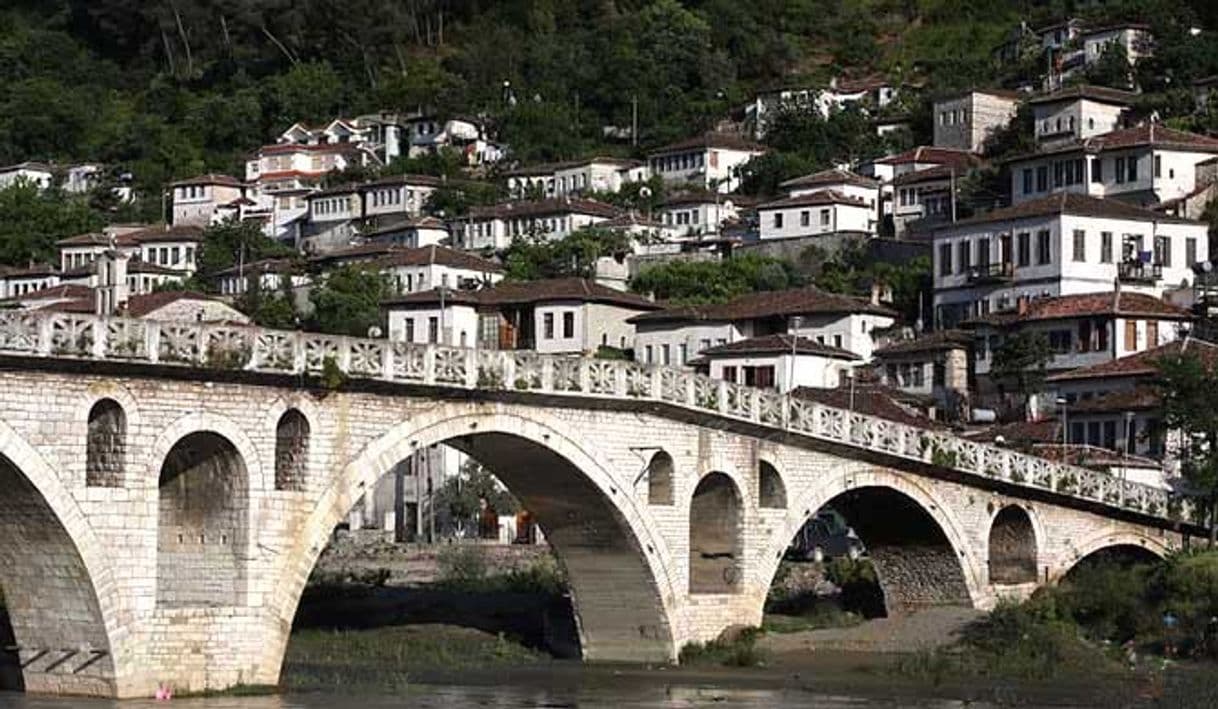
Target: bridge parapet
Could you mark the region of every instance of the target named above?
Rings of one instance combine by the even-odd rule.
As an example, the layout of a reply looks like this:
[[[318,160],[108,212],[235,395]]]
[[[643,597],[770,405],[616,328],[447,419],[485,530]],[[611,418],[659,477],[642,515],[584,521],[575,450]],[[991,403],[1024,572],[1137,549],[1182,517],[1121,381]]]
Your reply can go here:
[[[672,368],[647,366],[632,362],[517,351],[495,351],[412,344],[225,324],[166,322],[72,314],[15,311],[0,313],[0,353],[49,358],[89,359],[281,374],[333,375],[395,383],[623,400],[648,400],[926,464],[1011,485],[1033,488],[1171,522],[1192,522],[1196,516],[1190,499],[1163,489],[1116,478],[1108,474],[1045,459],[943,433],[802,400],[770,390],[747,387]]]

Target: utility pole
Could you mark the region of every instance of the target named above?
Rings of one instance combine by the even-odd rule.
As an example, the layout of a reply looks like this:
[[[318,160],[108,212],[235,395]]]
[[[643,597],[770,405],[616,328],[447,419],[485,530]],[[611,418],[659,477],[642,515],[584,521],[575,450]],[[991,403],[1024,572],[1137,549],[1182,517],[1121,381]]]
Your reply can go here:
[[[394,542],[401,543],[406,542],[405,497],[405,470],[408,461],[403,461],[394,466],[393,472],[394,478]]]
[[[638,98],[637,93],[632,96],[632,127],[631,132],[632,146],[637,148],[638,144]]]

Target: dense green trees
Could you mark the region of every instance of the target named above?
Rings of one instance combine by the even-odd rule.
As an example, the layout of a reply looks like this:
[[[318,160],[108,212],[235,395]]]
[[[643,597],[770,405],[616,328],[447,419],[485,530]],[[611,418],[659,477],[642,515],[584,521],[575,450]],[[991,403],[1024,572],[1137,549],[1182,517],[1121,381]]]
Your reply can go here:
[[[543,234],[518,237],[504,253],[503,258],[507,277],[516,280],[531,280],[567,277],[594,277],[597,259],[605,257],[616,257],[623,260],[631,250],[633,238],[627,233],[619,230],[592,228],[584,228],[560,240],[549,239]]]
[[[1178,452],[1181,462],[1181,472],[1204,507],[1203,518],[1196,521],[1209,525],[1212,546],[1218,533],[1218,408],[1213,405],[1218,396],[1218,373],[1208,361],[1186,350],[1179,354],[1163,357],[1157,362],[1161,373],[1159,386],[1163,402],[1164,422],[1168,429],[1179,432]]]
[[[678,304],[698,304],[723,302],[744,294],[757,291],[780,290],[804,285],[806,281],[789,261],[750,254],[744,254],[720,261],[671,261],[643,271],[631,281],[630,289],[643,294],[654,294],[657,300]]]
[[[57,189],[41,190],[34,184],[21,181],[0,191],[0,264],[24,265],[31,261],[55,262],[55,243],[58,239],[94,231],[103,225],[101,216],[89,208],[87,198],[68,195]]]
[[[313,310],[307,329],[312,331],[366,337],[372,327],[379,327],[381,319],[379,309],[380,303],[392,294],[392,288],[387,279],[374,270],[353,265],[337,269],[326,274],[325,278],[316,280],[309,297]]]

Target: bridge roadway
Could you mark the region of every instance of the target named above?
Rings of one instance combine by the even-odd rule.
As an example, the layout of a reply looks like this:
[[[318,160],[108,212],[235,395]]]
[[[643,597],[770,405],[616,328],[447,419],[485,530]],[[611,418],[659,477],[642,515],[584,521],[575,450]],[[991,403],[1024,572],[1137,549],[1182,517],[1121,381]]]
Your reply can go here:
[[[1100,473],[672,369],[616,361],[413,345],[248,327],[9,312],[0,316],[0,576],[28,691],[125,697],[149,696],[161,681],[191,691],[276,682],[300,594],[333,529],[382,475],[420,448],[446,442],[486,464],[534,514],[568,573],[585,659],[672,662],[685,643],[712,639],[729,626],[759,624],[765,597],[785,548],[803,523],[826,503],[843,512],[870,550],[890,614],[945,603],[984,607],[1059,579],[1082,557],[1115,546],[1158,556],[1204,535],[1187,500]]]

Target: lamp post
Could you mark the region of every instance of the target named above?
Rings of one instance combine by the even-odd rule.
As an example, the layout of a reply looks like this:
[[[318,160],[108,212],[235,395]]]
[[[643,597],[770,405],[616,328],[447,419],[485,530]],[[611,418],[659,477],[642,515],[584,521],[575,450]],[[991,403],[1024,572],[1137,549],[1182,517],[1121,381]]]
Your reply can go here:
[[[1060,408],[1061,412],[1062,432],[1062,463],[1068,462],[1067,457],[1068,435],[1068,413],[1067,408],[1068,400],[1063,397],[1058,397],[1055,402]]]

